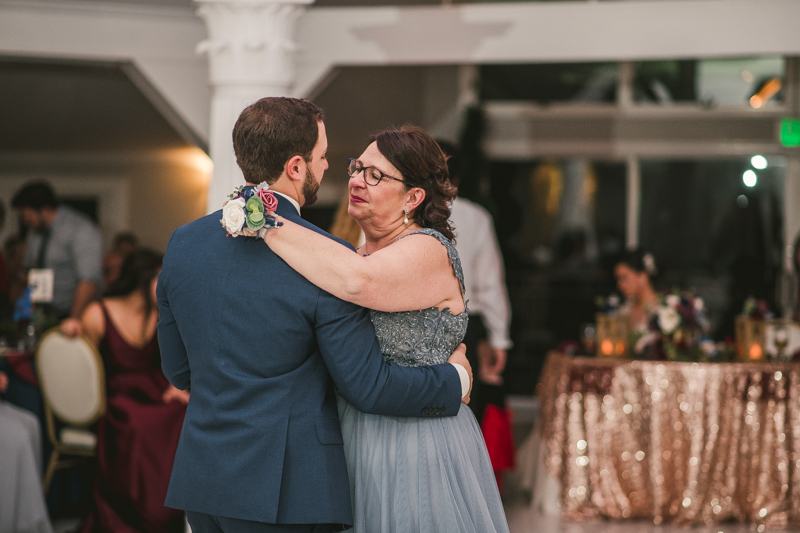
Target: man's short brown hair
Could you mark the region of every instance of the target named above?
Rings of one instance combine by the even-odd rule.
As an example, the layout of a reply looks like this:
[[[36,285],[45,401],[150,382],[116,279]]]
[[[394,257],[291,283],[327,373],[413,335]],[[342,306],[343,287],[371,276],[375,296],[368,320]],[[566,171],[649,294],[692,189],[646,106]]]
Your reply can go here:
[[[233,129],[233,144],[237,162],[247,182],[255,184],[265,181],[271,185],[281,176],[285,164],[290,158],[299,155],[306,161],[310,162],[313,149],[318,141],[319,131],[318,123],[324,120],[323,110],[308,100],[282,97],[267,97],[259,100],[242,111]]]

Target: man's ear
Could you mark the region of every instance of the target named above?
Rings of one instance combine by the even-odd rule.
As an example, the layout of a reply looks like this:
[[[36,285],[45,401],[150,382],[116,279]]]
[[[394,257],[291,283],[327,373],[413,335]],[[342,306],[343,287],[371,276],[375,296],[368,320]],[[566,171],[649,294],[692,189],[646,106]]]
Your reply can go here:
[[[285,171],[288,177],[292,180],[301,182],[305,179],[306,171],[306,163],[302,156],[298,155],[295,155],[286,162],[285,167]]]

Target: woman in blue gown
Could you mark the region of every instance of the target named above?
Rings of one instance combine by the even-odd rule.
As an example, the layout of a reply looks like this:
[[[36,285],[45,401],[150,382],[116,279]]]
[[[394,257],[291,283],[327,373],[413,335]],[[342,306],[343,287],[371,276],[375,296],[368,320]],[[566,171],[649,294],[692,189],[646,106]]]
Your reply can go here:
[[[292,267],[316,285],[338,297],[371,309],[371,316],[385,359],[400,365],[421,366],[445,363],[466,332],[467,314],[461,267],[453,242],[454,235],[449,223],[449,203],[457,193],[449,182],[445,157],[434,140],[419,127],[408,126],[379,133],[358,160],[351,160],[348,170],[350,202],[348,212],[361,226],[367,241],[356,254],[327,238],[283,219],[283,227],[267,232],[265,242]],[[465,533],[508,532],[507,525],[495,478],[478,423],[466,404],[455,417],[403,418],[363,414],[339,397],[339,411],[350,478],[356,532],[442,532]]]

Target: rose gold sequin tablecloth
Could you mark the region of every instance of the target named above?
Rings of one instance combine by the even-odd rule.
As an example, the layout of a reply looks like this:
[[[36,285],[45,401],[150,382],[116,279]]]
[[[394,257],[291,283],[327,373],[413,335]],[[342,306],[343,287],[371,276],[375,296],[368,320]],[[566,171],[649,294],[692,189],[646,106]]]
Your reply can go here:
[[[656,524],[666,521],[690,524],[733,520],[782,527],[800,527],[800,364],[683,363],[575,358],[555,353],[548,357],[538,389],[547,470],[563,484],[560,499],[565,514],[573,517],[652,518]]]

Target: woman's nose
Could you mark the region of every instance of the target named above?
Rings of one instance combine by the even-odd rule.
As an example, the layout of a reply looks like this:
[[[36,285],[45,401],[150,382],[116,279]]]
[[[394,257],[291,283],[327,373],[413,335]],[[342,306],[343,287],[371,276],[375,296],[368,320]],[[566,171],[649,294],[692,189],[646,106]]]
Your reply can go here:
[[[355,174],[350,177],[350,182],[351,186],[362,188],[367,187],[364,178],[364,171],[362,170]]]

